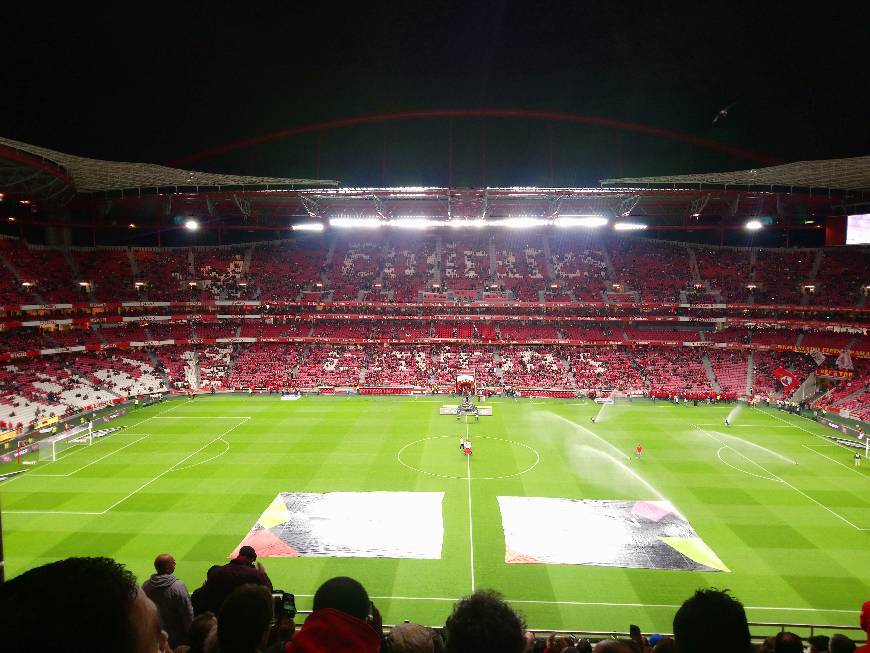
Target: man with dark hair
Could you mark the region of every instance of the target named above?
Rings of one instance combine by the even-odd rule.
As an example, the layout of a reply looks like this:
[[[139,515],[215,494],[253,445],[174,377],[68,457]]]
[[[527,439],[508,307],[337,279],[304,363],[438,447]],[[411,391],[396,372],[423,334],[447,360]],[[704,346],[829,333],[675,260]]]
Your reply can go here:
[[[143,584],[142,588],[145,593],[156,605],[169,639],[172,648],[188,643],[188,630],[193,617],[193,608],[188,591],[184,583],[174,576],[177,561],[169,554],[161,554],[154,560],[155,573]]]
[[[312,613],[308,616],[299,632],[292,636],[292,640],[283,645],[283,653],[318,653],[324,651],[353,651],[357,653],[378,653],[381,649],[381,630],[380,615],[371,603],[364,587],[356,580],[346,577],[336,577],[325,582],[317,590],[313,599]]]
[[[253,584],[265,586],[271,593],[273,586],[262,564],[256,561],[257,555],[252,546],[241,546],[237,557],[231,560],[227,564],[210,570],[203,588],[203,610],[210,610],[218,614],[223,603],[232,591],[245,584]]]
[[[841,634],[834,634],[829,641],[829,647],[828,649],[829,653],[854,653],[856,646],[852,640],[846,636]]]
[[[775,636],[774,643],[774,653],[803,653],[804,649],[802,639],[797,635],[791,632],[785,631],[781,631]]]
[[[674,617],[673,626],[676,646],[680,653],[745,653],[751,650],[751,638],[743,605],[728,594],[726,590],[706,589],[697,591],[694,595],[685,601]]]
[[[67,653],[91,653],[96,650],[138,653],[153,653],[160,650],[161,631],[159,615],[153,602],[140,590],[134,576],[121,565],[108,558],[70,558],[32,569],[0,586],[0,639],[5,653],[30,653],[34,651],[63,651]]]
[[[452,613],[447,619],[445,628],[447,632],[446,653],[523,653],[526,643],[524,635],[525,627],[524,619],[502,600],[501,594],[490,590],[479,590],[459,601],[455,606]]]
[[[218,616],[218,637],[220,653],[257,653],[267,646],[273,614],[272,596],[271,591],[262,585],[252,584],[245,584],[233,590],[223,603],[223,606]]]

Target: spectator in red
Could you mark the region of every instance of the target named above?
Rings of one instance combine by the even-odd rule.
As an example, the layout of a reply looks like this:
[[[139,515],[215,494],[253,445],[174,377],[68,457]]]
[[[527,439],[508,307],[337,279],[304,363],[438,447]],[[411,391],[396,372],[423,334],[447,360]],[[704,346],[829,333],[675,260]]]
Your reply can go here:
[[[358,581],[347,577],[336,577],[325,582],[318,588],[313,599],[312,613],[308,616],[299,632],[292,635],[292,639],[288,642],[270,647],[267,653],[325,653],[335,651],[353,651],[357,653],[378,653],[381,649],[381,635],[382,627],[380,615],[371,602],[365,589]]]
[[[864,631],[868,639],[870,640],[870,601],[868,601],[863,604],[859,622],[860,626]],[[855,653],[870,653],[870,642],[869,640],[865,645],[857,649]]]

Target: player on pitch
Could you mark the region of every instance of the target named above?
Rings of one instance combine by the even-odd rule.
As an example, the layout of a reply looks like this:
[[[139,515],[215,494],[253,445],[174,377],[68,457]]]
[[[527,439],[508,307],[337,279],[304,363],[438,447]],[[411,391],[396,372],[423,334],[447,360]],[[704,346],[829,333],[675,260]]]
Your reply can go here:
[[[470,440],[465,440],[465,444],[464,453],[467,457],[468,456],[472,455],[472,444]]]
[[[640,460],[643,452],[643,446],[639,443],[638,443],[635,448],[635,454],[637,459]]]

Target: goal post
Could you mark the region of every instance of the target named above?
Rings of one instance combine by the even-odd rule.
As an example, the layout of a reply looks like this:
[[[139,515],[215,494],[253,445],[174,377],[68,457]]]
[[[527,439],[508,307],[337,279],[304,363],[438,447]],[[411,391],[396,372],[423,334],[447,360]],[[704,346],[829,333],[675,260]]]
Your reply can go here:
[[[93,429],[92,422],[88,422],[86,426],[81,426],[47,438],[39,442],[39,462],[53,462],[57,460],[58,456],[68,449],[77,446],[91,446],[93,443]]]

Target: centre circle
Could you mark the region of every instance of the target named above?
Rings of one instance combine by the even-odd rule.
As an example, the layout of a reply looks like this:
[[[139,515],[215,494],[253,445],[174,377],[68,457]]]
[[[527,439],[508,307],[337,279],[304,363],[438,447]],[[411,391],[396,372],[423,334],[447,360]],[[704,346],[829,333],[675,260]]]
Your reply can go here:
[[[459,436],[443,435],[418,439],[403,446],[397,453],[397,460],[404,467],[425,475],[442,478],[462,480],[493,480],[515,477],[531,471],[540,461],[540,455],[534,448],[524,443],[493,436],[477,435],[471,438],[473,445],[473,452],[470,457],[463,454],[459,448]]]

